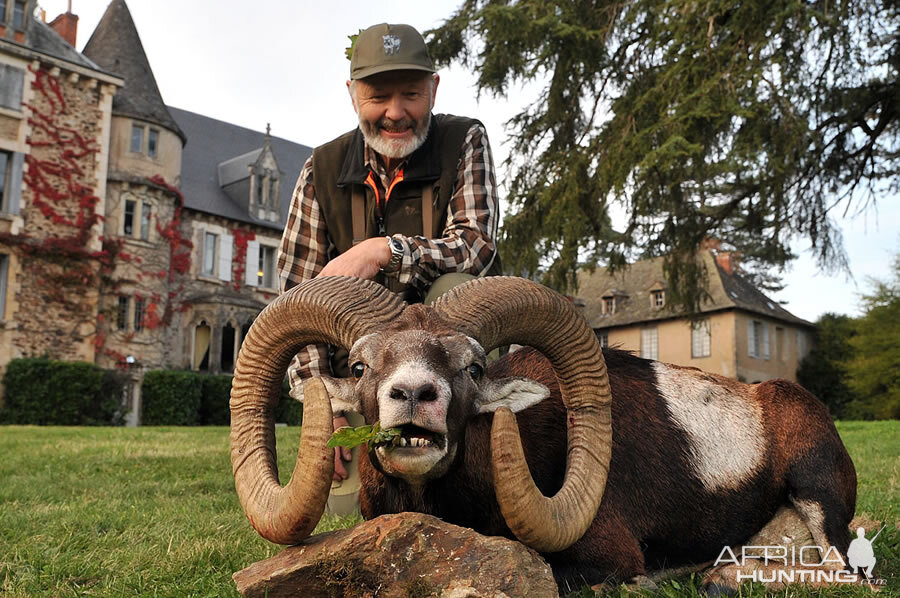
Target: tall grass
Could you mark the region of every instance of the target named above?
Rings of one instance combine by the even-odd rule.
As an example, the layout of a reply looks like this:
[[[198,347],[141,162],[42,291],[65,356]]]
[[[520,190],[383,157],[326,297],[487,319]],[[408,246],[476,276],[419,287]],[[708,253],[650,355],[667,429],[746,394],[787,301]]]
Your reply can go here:
[[[260,538],[244,518],[234,490],[230,466],[227,428],[78,428],[0,427],[0,594],[13,597],[38,596],[237,596],[231,577],[234,572],[278,552],[280,548]],[[897,585],[900,536],[897,532],[900,455],[900,422],[848,423],[838,425],[860,474],[858,513],[871,520],[890,523],[874,547],[879,559],[876,574],[889,579],[888,596]],[[289,477],[299,442],[300,428],[279,428],[277,432],[282,483]],[[663,596],[695,595],[698,587],[690,579],[663,585]],[[800,593],[804,596],[863,596],[859,588]],[[352,525],[357,519],[324,518],[317,531]],[[758,595],[748,588],[743,595]]]

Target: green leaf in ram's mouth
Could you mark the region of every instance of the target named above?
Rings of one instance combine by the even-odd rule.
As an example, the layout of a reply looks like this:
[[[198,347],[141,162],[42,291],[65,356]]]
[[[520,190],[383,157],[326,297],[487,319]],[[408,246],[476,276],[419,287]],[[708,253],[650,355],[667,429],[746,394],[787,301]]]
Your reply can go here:
[[[393,428],[382,430],[378,421],[373,425],[367,425],[356,427],[343,427],[335,431],[327,443],[327,447],[332,448],[340,447],[354,448],[363,444],[369,444],[370,448],[380,444],[386,444],[397,445],[402,431],[398,428]]]

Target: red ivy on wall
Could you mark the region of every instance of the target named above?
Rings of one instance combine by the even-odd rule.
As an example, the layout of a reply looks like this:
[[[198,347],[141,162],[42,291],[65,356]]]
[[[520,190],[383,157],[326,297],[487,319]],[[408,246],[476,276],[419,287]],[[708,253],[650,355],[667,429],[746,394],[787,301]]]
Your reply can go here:
[[[246,231],[239,229],[233,229],[232,233],[236,250],[233,259],[234,290],[239,291],[244,279],[247,265],[246,260],[248,245],[249,241],[255,240],[256,236],[253,231]]]
[[[102,290],[114,294],[119,284],[113,277],[115,265],[123,263],[141,264],[140,258],[123,252],[124,240],[98,237],[103,244],[98,252],[89,248],[93,229],[104,217],[96,212],[101,202],[91,186],[81,183],[86,174],[80,163],[100,151],[98,141],[86,138],[80,131],[63,124],[68,113],[68,106],[59,82],[45,70],[28,67],[35,76],[32,87],[50,109],[42,110],[34,103],[24,103],[31,113],[27,121],[33,131],[27,142],[32,149],[48,148],[56,151],[40,152],[45,158],[40,160],[34,151],[26,155],[27,172],[23,176],[23,183],[31,192],[31,203],[44,217],[64,232],[41,237],[25,234],[0,233],[0,242],[17,247],[21,255],[35,258],[26,262],[34,283],[40,287],[43,300],[63,306],[74,319],[89,317],[95,307],[91,297]],[[192,243],[181,234],[181,217],[184,201],[180,190],[170,185],[160,176],[153,176],[148,182],[167,191],[176,198],[174,217],[165,226],[157,220],[156,229],[169,246],[169,266],[167,271],[139,273],[137,278],[156,277],[169,282],[170,288],[164,299],[156,292],[148,298],[141,324],[144,329],[157,329],[169,324],[173,313],[188,308],[178,298],[184,286],[183,280],[175,290],[171,289],[177,276],[189,272]],[[125,355],[105,347],[104,316],[102,312],[97,315],[94,347],[121,365],[125,365]]]

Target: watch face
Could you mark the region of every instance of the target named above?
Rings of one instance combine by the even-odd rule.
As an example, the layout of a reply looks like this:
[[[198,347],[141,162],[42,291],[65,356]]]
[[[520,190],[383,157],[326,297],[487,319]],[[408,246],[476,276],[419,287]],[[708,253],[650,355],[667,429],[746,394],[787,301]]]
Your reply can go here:
[[[391,243],[392,247],[395,251],[402,252],[403,252],[403,246],[401,242],[397,239],[391,239]]]

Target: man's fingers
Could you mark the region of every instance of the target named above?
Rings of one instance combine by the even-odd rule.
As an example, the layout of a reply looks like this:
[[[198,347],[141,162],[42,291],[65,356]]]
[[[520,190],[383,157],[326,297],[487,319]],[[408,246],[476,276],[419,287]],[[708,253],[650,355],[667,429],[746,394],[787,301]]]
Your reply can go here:
[[[348,473],[344,464],[342,457],[341,449],[335,449],[334,465],[334,472],[333,479],[336,481],[342,481],[348,479]]]
[[[350,461],[352,457],[352,450],[346,447],[340,447],[341,453],[342,451],[342,456],[343,460],[348,462]]]

